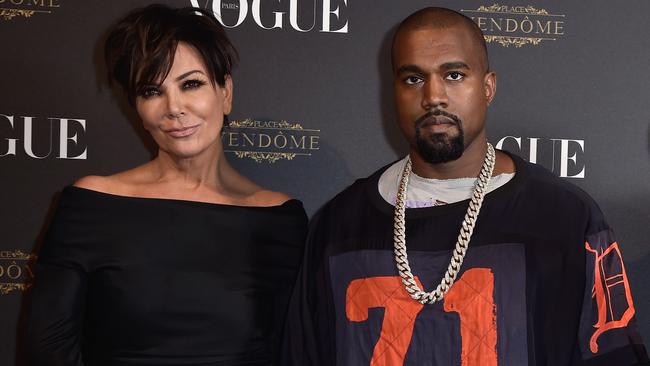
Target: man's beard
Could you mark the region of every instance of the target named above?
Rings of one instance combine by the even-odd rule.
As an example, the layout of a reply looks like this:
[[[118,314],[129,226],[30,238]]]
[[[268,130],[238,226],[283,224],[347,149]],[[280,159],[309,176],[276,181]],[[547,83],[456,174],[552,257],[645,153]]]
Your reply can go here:
[[[430,164],[438,164],[456,160],[462,156],[464,149],[464,134],[461,120],[457,116],[441,110],[436,109],[427,113],[418,119],[415,124],[416,140],[416,148],[421,157]],[[458,130],[457,136],[450,136],[445,133],[437,133],[425,136],[422,136],[421,126],[424,120],[432,116],[444,116],[454,121],[456,127]]]

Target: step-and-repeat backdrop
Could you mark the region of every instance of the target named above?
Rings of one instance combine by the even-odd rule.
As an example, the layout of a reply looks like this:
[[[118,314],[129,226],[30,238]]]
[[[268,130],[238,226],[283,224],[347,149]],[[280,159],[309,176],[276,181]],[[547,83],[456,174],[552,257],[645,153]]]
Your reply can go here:
[[[302,200],[311,216],[325,201],[355,180],[406,153],[406,146],[395,124],[389,56],[391,32],[402,18],[419,8],[434,5],[449,7],[470,16],[486,34],[492,67],[498,75],[498,92],[488,116],[488,133],[492,143],[548,168],[555,174],[585,189],[597,200],[617,234],[630,278],[640,329],[646,341],[650,341],[650,42],[647,31],[650,1],[632,0],[620,4],[609,1],[463,1],[275,0],[167,0],[172,6],[195,6],[210,9],[219,16],[240,53],[242,61],[234,73],[235,92],[232,126],[222,136],[229,160],[246,175],[271,189],[284,191]],[[21,316],[33,277],[31,268],[61,189],[83,175],[107,175],[136,166],[150,159],[154,151],[134,112],[106,86],[101,46],[109,25],[128,11],[149,1],[0,0],[0,365],[21,364],[18,352],[24,327]]]

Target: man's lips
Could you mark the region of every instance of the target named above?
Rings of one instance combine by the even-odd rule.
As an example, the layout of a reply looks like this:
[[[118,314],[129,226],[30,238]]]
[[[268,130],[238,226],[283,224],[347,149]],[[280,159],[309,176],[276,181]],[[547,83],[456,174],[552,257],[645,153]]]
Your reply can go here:
[[[189,126],[180,128],[176,128],[165,130],[165,134],[166,133],[172,137],[176,138],[180,138],[189,136],[191,135],[198,129],[199,125],[192,125],[194,126]]]
[[[456,122],[452,119],[445,116],[437,115],[439,116],[432,115],[427,117],[420,121],[419,126],[421,128],[425,128],[430,126],[443,125],[456,125]]]

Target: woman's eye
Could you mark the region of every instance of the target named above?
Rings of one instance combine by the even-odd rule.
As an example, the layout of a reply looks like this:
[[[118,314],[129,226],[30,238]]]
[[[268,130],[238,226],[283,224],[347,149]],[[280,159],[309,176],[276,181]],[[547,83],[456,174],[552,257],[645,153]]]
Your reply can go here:
[[[462,73],[458,72],[452,72],[447,75],[447,79],[449,80],[456,81],[462,80],[464,76]]]
[[[141,90],[140,95],[141,96],[146,99],[156,96],[160,95],[161,93],[159,88],[155,87],[146,87]]]
[[[199,88],[204,85],[205,85],[205,82],[201,80],[195,79],[190,79],[192,80],[188,80],[184,81],[182,85],[183,89],[187,90],[190,89],[195,89]]]
[[[413,85],[421,82],[422,80],[422,79],[416,76],[407,76],[409,77],[405,78],[404,82],[409,85]]]

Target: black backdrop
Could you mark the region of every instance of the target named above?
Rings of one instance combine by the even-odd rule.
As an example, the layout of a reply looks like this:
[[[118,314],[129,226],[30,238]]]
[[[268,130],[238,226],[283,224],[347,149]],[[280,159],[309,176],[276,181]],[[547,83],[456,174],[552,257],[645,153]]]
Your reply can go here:
[[[175,6],[194,5],[219,11],[242,58],[235,74],[234,126],[223,135],[230,161],[247,176],[272,189],[284,191],[302,200],[310,214],[351,182],[407,152],[394,120],[388,50],[391,31],[404,16],[419,8],[432,5],[451,7],[473,17],[487,35],[491,64],[498,76],[497,96],[488,114],[488,137],[495,144],[541,164],[588,191],[597,200],[617,234],[630,277],[640,329],[646,340],[650,340],[649,239],[650,123],[650,39],[647,35],[649,1],[631,0],[620,4],[602,0],[584,1],[481,2],[477,1],[263,0],[170,0],[162,2]],[[153,150],[132,110],[105,85],[100,44],[109,25],[129,10],[150,1],[0,0],[0,263],[0,365],[14,365],[16,344],[23,326],[18,317],[33,277],[30,267],[60,190],[78,177],[90,174],[108,175],[140,164],[152,156]]]

